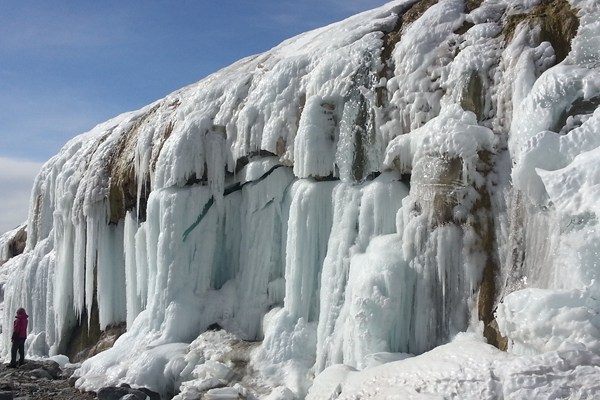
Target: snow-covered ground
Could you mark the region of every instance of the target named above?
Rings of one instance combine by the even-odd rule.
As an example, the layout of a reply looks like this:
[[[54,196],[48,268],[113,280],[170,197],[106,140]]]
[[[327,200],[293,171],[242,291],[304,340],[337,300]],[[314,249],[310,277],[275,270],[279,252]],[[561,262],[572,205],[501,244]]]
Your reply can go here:
[[[332,366],[317,377],[306,399],[378,399],[382,400],[409,399],[447,399],[451,398],[470,399],[595,399],[600,392],[600,385],[598,381],[598,367],[600,360],[596,354],[582,350],[568,350],[529,356],[515,356],[498,350],[466,334],[459,334],[451,343],[440,346],[419,356],[385,364],[358,372],[341,365]]]

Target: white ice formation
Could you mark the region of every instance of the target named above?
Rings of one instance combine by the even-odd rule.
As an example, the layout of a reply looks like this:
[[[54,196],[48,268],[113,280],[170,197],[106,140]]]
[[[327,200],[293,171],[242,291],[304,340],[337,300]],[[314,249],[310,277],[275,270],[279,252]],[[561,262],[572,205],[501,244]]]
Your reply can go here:
[[[461,398],[466,399],[591,398],[600,391],[600,232],[597,228],[600,207],[600,6],[596,0],[447,0],[431,1],[397,0],[341,22],[289,39],[270,51],[240,61],[135,112],[125,113],[71,140],[41,170],[32,193],[25,251],[2,266],[11,273],[5,286],[3,326],[10,326],[14,308],[24,305],[31,315],[30,355],[45,356],[68,352],[75,327],[97,324],[100,329],[126,322],[127,331],[112,348],[82,363],[77,386],[87,390],[125,382],[183,400],[199,398],[332,399]],[[0,238],[0,253],[5,259],[11,235]],[[498,345],[506,338],[509,352],[501,352],[484,341]],[[11,330],[3,329],[4,354]]]

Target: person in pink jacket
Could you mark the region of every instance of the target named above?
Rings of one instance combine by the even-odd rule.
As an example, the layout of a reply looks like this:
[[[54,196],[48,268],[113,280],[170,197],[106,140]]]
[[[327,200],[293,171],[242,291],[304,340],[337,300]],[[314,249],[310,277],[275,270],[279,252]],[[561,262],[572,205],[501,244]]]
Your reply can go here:
[[[23,365],[25,361],[25,356],[24,351],[25,341],[27,337],[28,317],[25,308],[18,308],[16,318],[13,325],[12,341],[11,354],[11,361],[8,367],[14,368],[18,367],[17,366],[16,358],[18,350],[20,356],[19,365]]]

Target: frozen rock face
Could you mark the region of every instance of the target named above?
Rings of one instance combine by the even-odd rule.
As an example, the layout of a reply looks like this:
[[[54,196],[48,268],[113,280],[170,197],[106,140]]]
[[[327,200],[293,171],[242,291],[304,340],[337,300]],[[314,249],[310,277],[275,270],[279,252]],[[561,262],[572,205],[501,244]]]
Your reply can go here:
[[[241,339],[262,341],[247,362],[271,386],[283,385],[281,398],[306,395],[313,375],[336,363],[359,369],[369,367],[375,354],[402,353],[420,354],[442,344],[480,319],[491,342],[506,334],[510,348],[519,353],[552,350],[527,341],[529,329],[518,328],[539,296],[522,294],[506,298],[495,322],[494,309],[510,292],[532,286],[552,291],[543,299],[565,299],[552,290],[584,290],[589,299],[598,294],[597,170],[600,123],[600,17],[594,0],[542,0],[429,1],[397,0],[339,23],[292,38],[264,54],[249,57],[140,110],[118,116],[71,140],[43,169],[35,182],[25,253],[6,262],[14,271],[6,287],[4,326],[11,324],[11,310],[23,305],[31,313],[31,350],[39,355],[65,353],[75,328],[93,322],[101,330],[124,321],[129,329],[110,349],[83,363],[78,385],[86,390],[125,382],[151,388],[165,396],[178,392],[183,380],[201,380],[182,387],[201,391],[216,388],[208,367],[194,373],[193,364],[207,361],[191,357],[189,344],[215,323]],[[596,328],[583,335],[592,352],[597,348]],[[597,307],[584,299],[576,307]]]
[[[12,231],[7,232],[0,237],[0,265],[12,258],[19,255],[24,251],[27,239],[27,233],[26,224],[17,228]]]

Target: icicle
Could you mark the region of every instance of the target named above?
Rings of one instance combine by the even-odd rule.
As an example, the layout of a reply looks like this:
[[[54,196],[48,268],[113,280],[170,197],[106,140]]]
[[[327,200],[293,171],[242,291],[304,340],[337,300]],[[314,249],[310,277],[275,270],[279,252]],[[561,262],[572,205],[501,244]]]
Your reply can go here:
[[[323,370],[326,365],[343,362],[343,356],[341,350],[334,347],[336,338],[332,335],[343,304],[350,262],[350,248],[356,241],[358,234],[358,221],[360,201],[360,189],[343,184],[337,186],[333,193],[333,200],[334,208],[332,232],[329,238],[327,254],[323,263],[323,270],[321,278],[320,299],[320,315],[317,334],[317,371]]]
[[[88,328],[91,323],[92,309],[95,297],[96,281],[96,272],[98,252],[99,230],[99,224],[106,224],[105,214],[100,211],[100,216],[96,215],[87,215],[86,220],[87,227],[86,230],[86,249],[85,272],[85,301],[88,318]]]
[[[127,212],[124,224],[124,256],[125,278],[127,321],[127,326],[131,327],[134,319],[142,310],[141,300],[139,297],[139,293],[137,275],[138,274],[136,258],[136,234],[138,231],[138,224],[136,218],[132,212]]]
[[[86,260],[86,224],[81,216],[75,221],[75,236],[73,264],[73,305],[78,316],[81,316],[85,309],[85,282]]]

